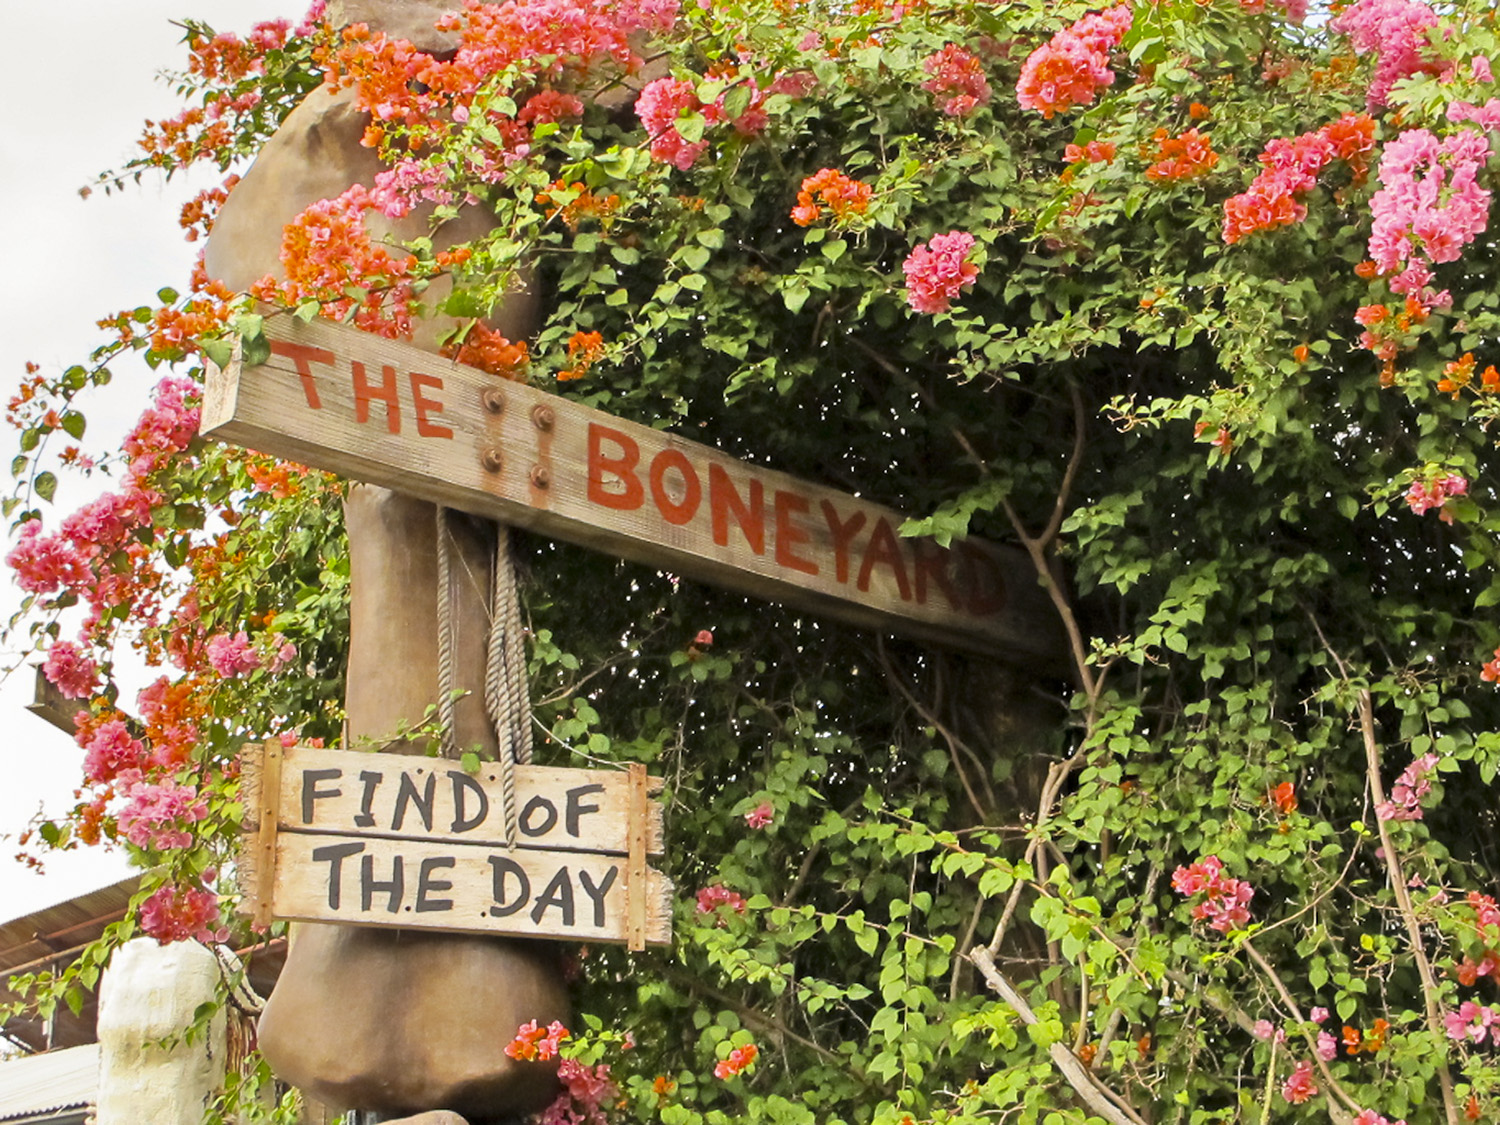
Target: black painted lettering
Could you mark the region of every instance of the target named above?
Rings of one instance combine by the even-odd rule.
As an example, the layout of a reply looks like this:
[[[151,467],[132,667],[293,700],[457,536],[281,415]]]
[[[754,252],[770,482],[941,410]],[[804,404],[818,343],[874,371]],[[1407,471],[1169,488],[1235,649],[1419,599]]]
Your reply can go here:
[[[361,801],[361,811],[354,819],[354,825],[364,828],[375,827],[376,821],[373,812],[373,801],[376,789],[384,778],[383,772],[375,771],[362,771],[359,776],[363,786]]]
[[[505,856],[491,855],[488,860],[492,868],[494,906],[489,907],[489,914],[493,917],[507,917],[521,910],[530,899],[531,891],[528,875],[517,862]],[[518,888],[514,900],[508,900],[506,890],[507,876],[514,876]]]
[[[460,833],[471,831],[484,822],[489,810],[488,798],[482,786],[472,777],[460,771],[449,771],[448,775],[453,788],[454,818],[449,831]],[[472,794],[476,801],[476,811],[472,817],[466,817],[466,794]]]
[[[573,926],[575,919],[574,898],[569,868],[565,866],[559,869],[537,900],[531,912],[531,916],[534,923],[540,924],[547,909],[555,907],[561,911],[562,925],[569,927]]]
[[[314,862],[328,862],[330,866],[328,881],[328,905],[330,910],[338,910],[341,902],[342,863],[344,859],[364,851],[365,843],[346,843],[312,849],[311,857]]]
[[[592,794],[605,792],[605,787],[601,784],[591,784],[574,788],[568,790],[566,796],[566,830],[569,835],[576,838],[580,835],[579,828],[579,821],[582,815],[600,812],[600,806],[596,804],[583,805],[582,798]]]
[[[544,835],[555,827],[558,821],[558,813],[554,804],[548,799],[540,795],[532,798],[523,809],[518,821],[521,832],[529,837],[536,837]],[[539,809],[546,818],[539,829],[532,824],[532,813]]]
[[[318,784],[323,781],[337,780],[342,774],[342,769],[303,770],[302,790],[302,822],[311,825],[314,821],[315,800],[326,799],[342,796],[342,789],[318,790]]]
[[[590,873],[586,869],[580,868],[579,878],[582,888],[594,904],[594,925],[600,929],[606,925],[605,897],[615,882],[619,872],[618,866],[611,866],[599,887],[594,887]]]
[[[440,868],[453,868],[457,862],[453,856],[425,858],[421,861],[415,903],[415,912],[451,911],[453,907],[453,899],[434,899],[428,897],[429,893],[452,890],[452,883],[447,880],[439,880],[431,878],[432,872]]]
[[[377,881],[374,876],[374,855],[367,854],[362,857],[361,866],[361,909],[366,912],[371,910],[374,897],[378,892],[388,895],[387,912],[392,914],[399,913],[404,891],[404,861],[400,854],[393,856],[393,871],[391,879],[384,881]]]
[[[396,831],[402,828],[408,804],[415,804],[425,830],[433,831],[433,811],[437,774],[432,772],[427,775],[424,790],[419,793],[410,774],[402,773],[392,819],[391,831]]]

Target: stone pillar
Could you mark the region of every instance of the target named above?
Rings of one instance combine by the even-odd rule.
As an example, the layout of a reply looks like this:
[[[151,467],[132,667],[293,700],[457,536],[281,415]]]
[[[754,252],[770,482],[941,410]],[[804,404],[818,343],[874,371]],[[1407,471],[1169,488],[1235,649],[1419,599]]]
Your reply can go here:
[[[116,950],[102,979],[99,995],[98,1032],[101,1066],[96,1125],[200,1125],[206,1106],[222,1086],[225,1056],[225,1016],[221,1010],[213,1017],[207,1035],[165,1049],[155,1044],[182,1034],[191,1024],[198,1005],[214,1000],[220,971],[215,955],[197,942],[185,941],[163,946],[149,938],[136,938]]]

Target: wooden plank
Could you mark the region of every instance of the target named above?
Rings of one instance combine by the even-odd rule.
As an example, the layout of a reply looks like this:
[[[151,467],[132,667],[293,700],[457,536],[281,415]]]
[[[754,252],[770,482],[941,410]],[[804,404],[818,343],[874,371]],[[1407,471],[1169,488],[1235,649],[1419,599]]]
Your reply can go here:
[[[503,381],[413,347],[321,320],[306,324],[281,314],[265,320],[273,355],[262,365],[247,370],[236,360],[221,372],[210,365],[200,428],[208,436],[373,483],[700,580],[871,627],[1052,670],[1062,666],[1066,650],[1060,622],[1023,553],[970,539],[945,550],[929,540],[901,539],[902,515],[863,499],[734,459],[699,443],[617,418],[541,390]]]
[[[241,771],[240,798],[245,809],[242,832],[244,842],[236,869],[242,900],[239,910],[249,915],[256,926],[264,928],[272,922],[271,891],[275,881],[276,849],[283,749],[279,740],[272,739],[260,744],[246,744],[239,756]]]
[[[647,797],[647,775],[645,766],[640,763],[631,763],[629,768],[628,861],[626,873],[627,900],[627,941],[629,949],[636,952],[645,948],[647,924],[647,827],[650,803]]]
[[[439,840],[504,847],[503,783],[497,762],[484,762],[478,775],[465,773],[454,761],[419,756],[318,749],[299,744],[287,750],[280,776],[280,825],[283,830],[322,832],[364,837]],[[619,770],[527,766],[515,766],[519,849],[626,855],[631,849],[632,774]],[[655,855],[663,852],[663,815],[660,803],[648,801],[641,820],[644,850]],[[643,784],[660,788],[660,779],[647,779]]]
[[[518,935],[597,942],[626,942],[628,918],[624,857],[500,848],[426,840],[399,840],[283,831],[278,834],[273,908],[276,918],[405,928]],[[648,869],[645,937],[648,944],[670,944],[673,884],[660,872]]]

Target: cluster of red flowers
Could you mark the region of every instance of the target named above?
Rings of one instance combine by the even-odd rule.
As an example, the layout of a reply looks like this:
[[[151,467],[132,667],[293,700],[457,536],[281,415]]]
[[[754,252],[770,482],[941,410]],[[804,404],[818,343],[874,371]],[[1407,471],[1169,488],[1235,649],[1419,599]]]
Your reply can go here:
[[[1066,145],[1063,158],[1070,164],[1076,164],[1082,162],[1107,164],[1114,160],[1117,150],[1113,142],[1093,140],[1082,146],[1072,142]]]
[[[1359,343],[1361,347],[1374,353],[1382,364],[1380,382],[1382,386],[1392,386],[1395,376],[1395,360],[1401,348],[1407,344],[1414,330],[1428,319],[1431,310],[1416,297],[1408,294],[1401,312],[1394,312],[1383,302],[1359,307],[1354,318],[1364,328]]]
[[[718,1062],[714,1069],[715,1078],[726,1080],[743,1072],[755,1062],[758,1056],[758,1048],[752,1043],[732,1049],[726,1059]]]
[[[923,69],[932,77],[922,83],[922,88],[939,97],[943,114],[951,116],[963,116],[989,103],[991,90],[979,58],[971,52],[953,43],[949,43],[923,61]]]
[[[1212,148],[1210,138],[1195,127],[1178,136],[1171,136],[1166,129],[1158,129],[1152,136],[1157,148],[1146,158],[1153,161],[1145,171],[1146,178],[1157,183],[1176,182],[1200,178],[1210,173],[1219,161],[1219,156]]]
[[[1224,240],[1231,244],[1251,233],[1301,222],[1307,215],[1302,198],[1316,186],[1318,174],[1333,160],[1347,163],[1356,182],[1362,182],[1368,171],[1369,159],[1374,150],[1374,120],[1367,115],[1344,114],[1339,120],[1292,139],[1279,138],[1269,143],[1259,158],[1262,169],[1247,191],[1225,201]]]
[[[691,167],[710,145],[701,134],[691,141],[682,131],[681,124],[684,118],[701,117],[705,127],[712,127],[731,120],[726,106],[729,90],[725,90],[711,104],[700,101],[693,83],[681,79],[661,78],[645,85],[635,105],[637,115],[648,133],[650,152],[653,158],[685,171]],[[737,132],[745,136],[755,136],[763,130],[769,119],[761,105],[765,95],[748,75],[738,80],[749,85],[751,97],[746,109],[730,121]]]
[[[211,945],[228,939],[228,930],[220,925],[218,896],[210,889],[164,886],[147,899],[140,908],[140,921],[143,931],[163,944],[192,939]]]
[[[577,331],[570,339],[567,346],[569,362],[569,366],[559,371],[557,377],[559,381],[569,381],[583,378],[603,353],[602,335],[598,331],[592,332]]]
[[[1076,106],[1092,104],[1097,91],[1113,84],[1116,75],[1109,67],[1109,56],[1130,29],[1133,19],[1131,5],[1126,2],[1099,13],[1091,13],[1058,33],[1046,44],[1031,53],[1024,62],[1017,86],[1018,101],[1023,108],[1037,110],[1047,118]]]
[[[1445,365],[1443,378],[1438,381],[1437,388],[1439,392],[1451,395],[1456,401],[1464,389],[1472,384],[1476,363],[1474,354],[1466,352],[1462,357]],[[1482,394],[1489,394],[1500,391],[1500,373],[1493,364],[1486,366],[1480,374],[1480,383],[1476,391]]]
[[[600,1064],[591,1068],[573,1059],[564,1059],[559,1062],[557,1077],[564,1088],[558,1097],[540,1116],[539,1125],[606,1125],[607,1119],[604,1106],[615,1102],[621,1093],[611,1078],[609,1064]]]
[[[442,354],[460,363],[475,367],[490,374],[513,381],[523,379],[530,362],[529,349],[524,341],[513,342],[499,332],[490,329],[480,322],[474,321],[461,342],[444,345]]]
[[[746,902],[740,894],[725,887],[720,883],[701,888],[697,893],[696,909],[699,914],[713,913],[723,907],[727,907],[736,913],[743,913],[746,908]]]
[[[825,206],[832,215],[835,223],[844,223],[854,216],[865,215],[874,190],[871,185],[855,180],[838,170],[823,168],[812,176],[803,179],[791,217],[799,226],[809,226],[818,221]]]
[[[1211,928],[1223,933],[1233,929],[1243,929],[1249,921],[1248,903],[1254,892],[1249,882],[1223,875],[1223,863],[1214,854],[1187,866],[1178,866],[1171,881],[1174,889],[1185,896],[1203,895],[1202,900],[1193,907],[1192,915],[1195,920],[1207,920]]]
[[[556,1020],[543,1030],[534,1019],[519,1027],[515,1037],[504,1049],[505,1055],[521,1061],[548,1060],[557,1057],[562,1039],[570,1038],[570,1031]]]
[[[1452,514],[1442,510],[1450,498],[1466,495],[1468,488],[1468,479],[1456,474],[1443,474],[1413,481],[1405,497],[1411,511],[1418,515],[1422,515],[1431,510],[1439,510],[1439,518],[1444,522],[1452,522]]]

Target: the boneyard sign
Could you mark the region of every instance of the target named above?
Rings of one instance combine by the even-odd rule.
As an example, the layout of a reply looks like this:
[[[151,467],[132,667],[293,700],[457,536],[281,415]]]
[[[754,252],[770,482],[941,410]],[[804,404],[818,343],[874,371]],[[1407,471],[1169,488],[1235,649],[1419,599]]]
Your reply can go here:
[[[200,429],[210,436],[699,579],[861,624],[1034,666],[1056,666],[1065,651],[1060,622],[1021,552],[968,539],[946,548],[926,539],[900,537],[901,515],[869,501],[741,461],[704,446],[351,328],[279,315],[264,321],[270,353],[263,364],[209,370]]]
[[[661,787],[639,764],[622,771],[515,766],[516,843],[507,846],[502,771],[493,761],[472,774],[441,758],[325,750],[273,741],[246,749],[243,768],[247,839],[241,863],[247,903],[261,925],[275,918],[627,943],[633,949],[670,942],[672,884],[647,864],[647,855],[662,852],[662,807],[648,797]]]

